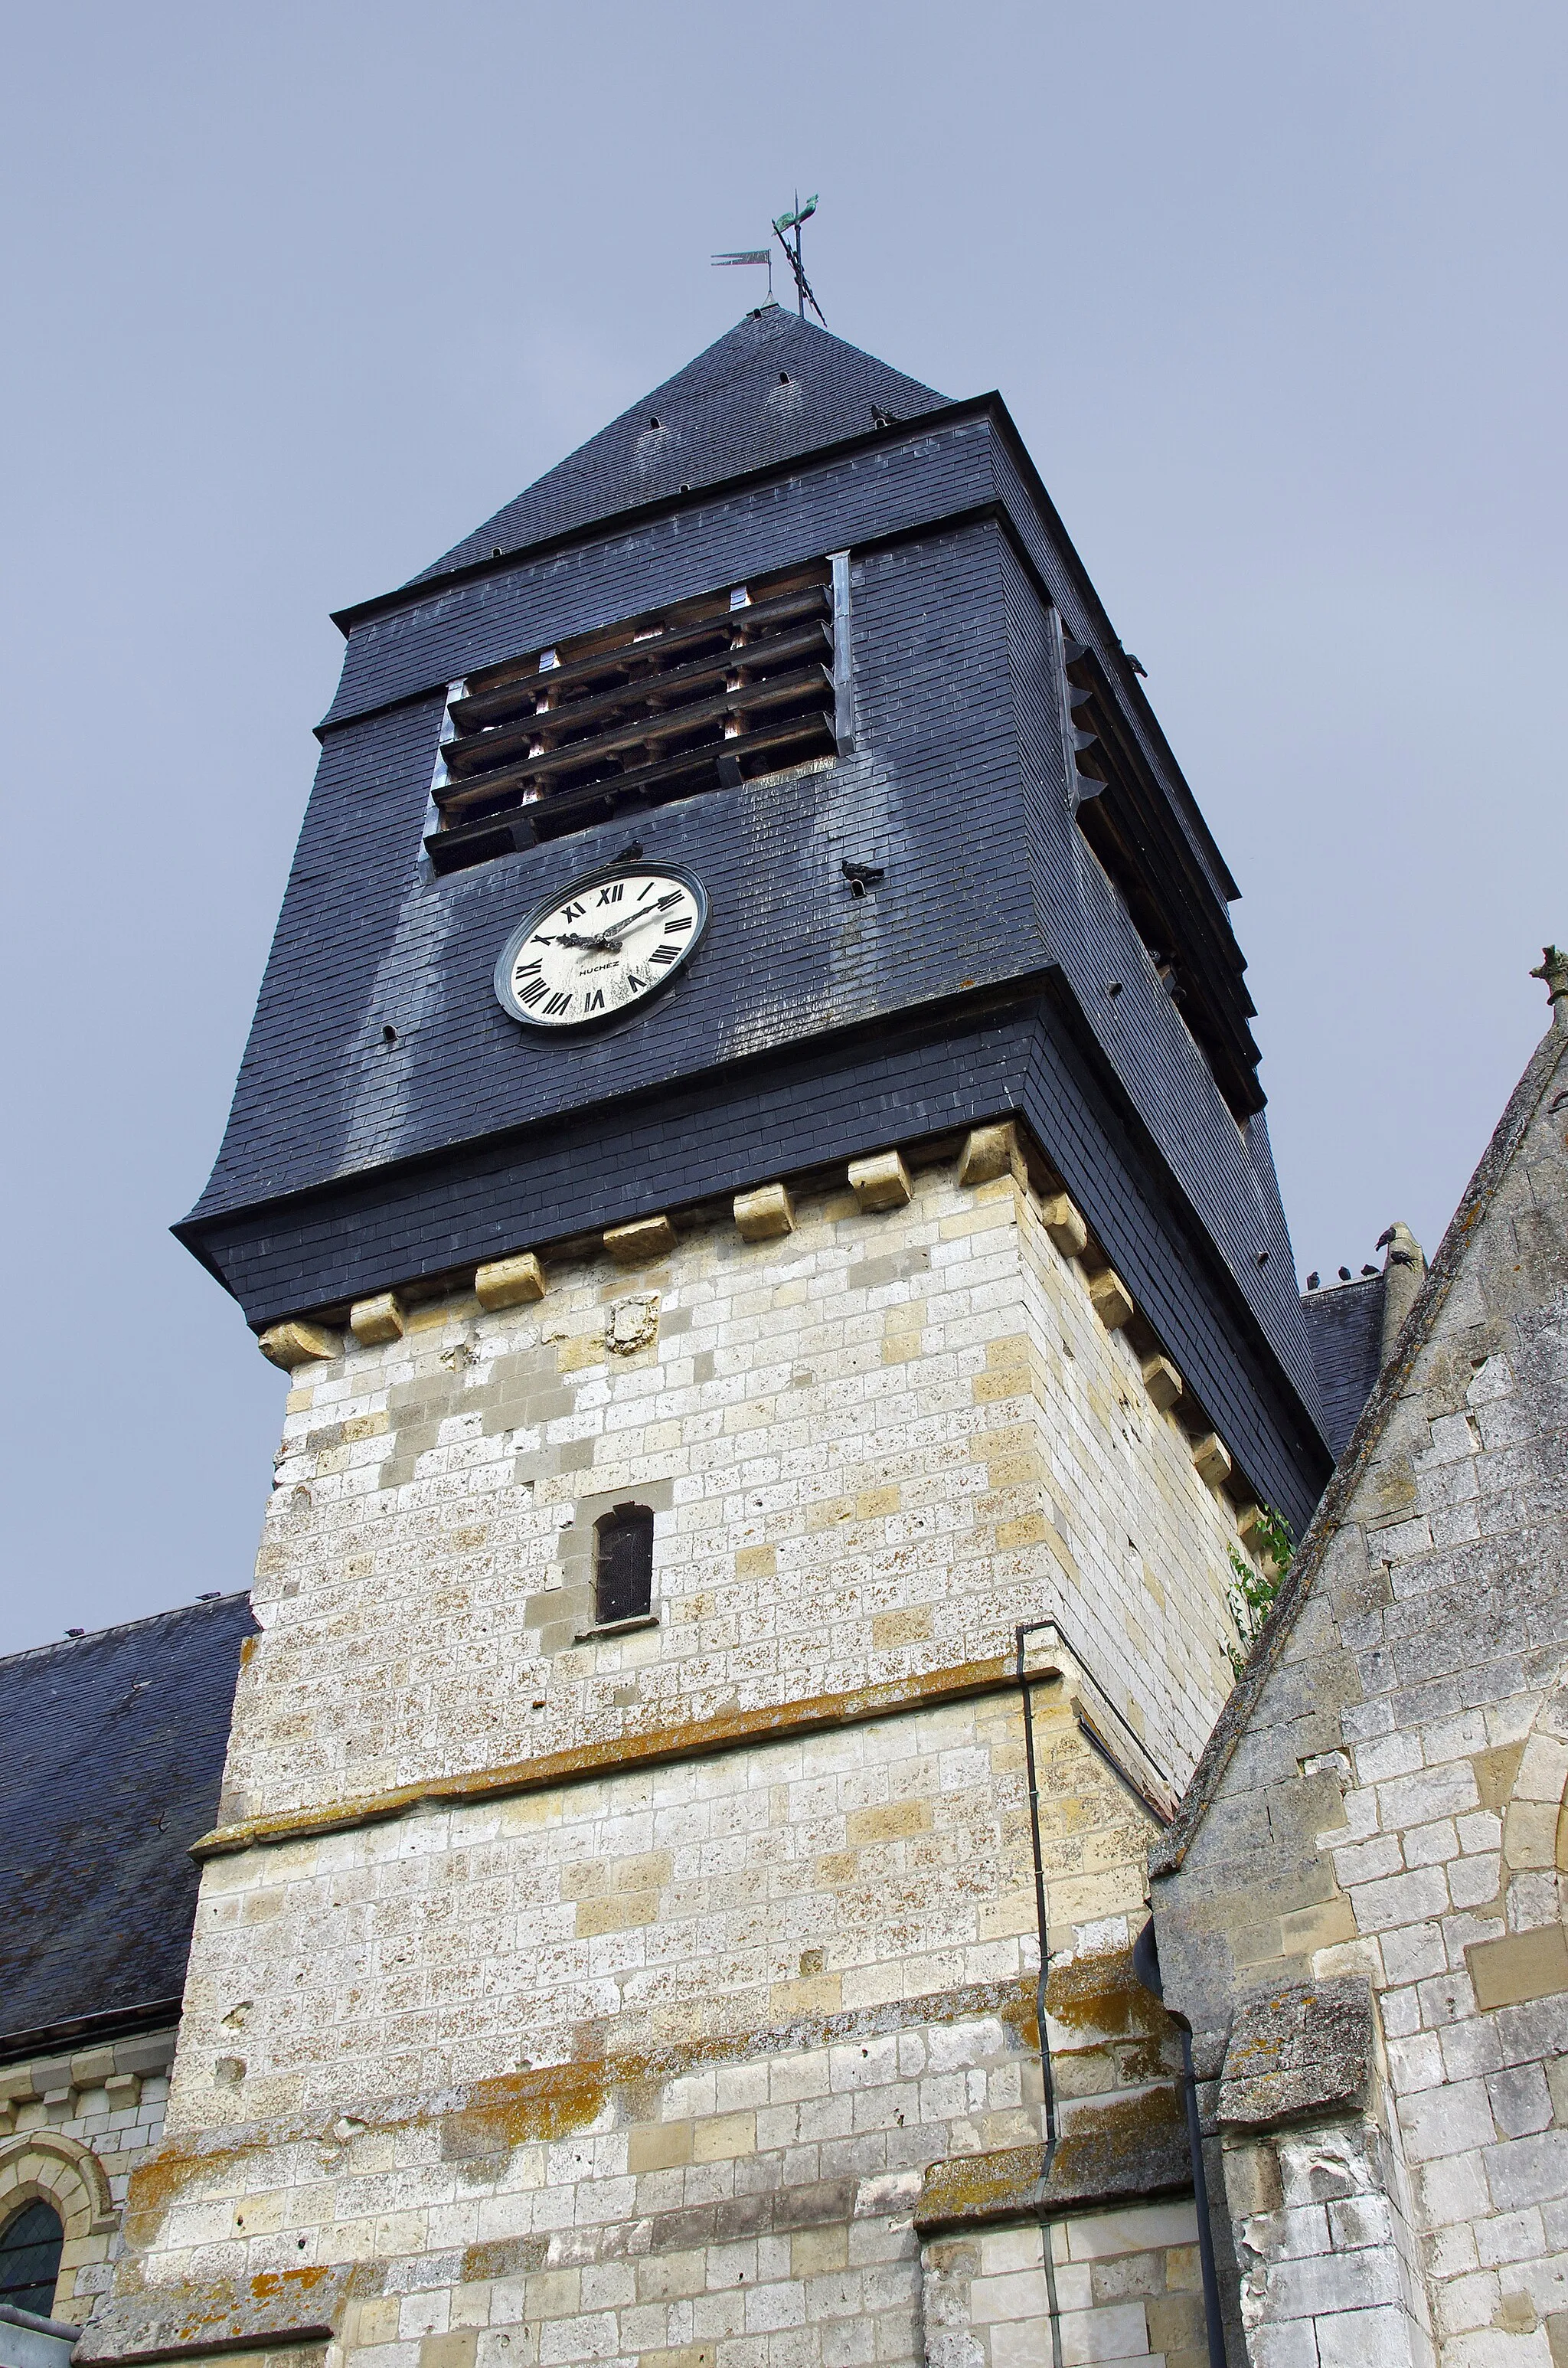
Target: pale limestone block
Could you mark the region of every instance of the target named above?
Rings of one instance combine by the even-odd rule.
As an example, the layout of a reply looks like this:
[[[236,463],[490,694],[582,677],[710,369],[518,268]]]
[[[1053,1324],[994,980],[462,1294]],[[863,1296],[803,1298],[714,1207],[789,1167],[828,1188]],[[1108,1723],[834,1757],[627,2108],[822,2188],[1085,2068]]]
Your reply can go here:
[[[733,1205],[734,1224],[743,1239],[751,1243],[786,1236],[795,1231],[795,1212],[790,1193],[785,1183],[777,1180],[734,1195]]]
[[[1113,1269],[1108,1268],[1091,1280],[1088,1288],[1090,1301],[1100,1321],[1108,1330],[1115,1330],[1126,1326],[1134,1313],[1134,1304],[1129,1292]]]
[[[620,1264],[632,1265],[647,1263],[666,1256],[676,1247],[676,1235],[669,1216],[662,1212],[607,1229],[602,1237],[604,1248]]]
[[[1230,1475],[1233,1465],[1229,1452],[1216,1433],[1210,1431],[1192,1443],[1191,1461],[1199,1476],[1211,1489],[1219,1490]]]
[[[1010,1172],[1016,1146],[1016,1129],[1010,1121],[971,1129],[968,1135],[958,1166],[958,1183],[969,1189],[992,1181]]]
[[[350,1311],[350,1327],[358,1342],[365,1347],[384,1345],[402,1338],[405,1328],[404,1312],[396,1292],[387,1291],[355,1303]]]
[[[1041,1221],[1050,1238],[1064,1258],[1080,1258],[1087,1247],[1088,1234],[1086,1224],[1076,1206],[1064,1191],[1047,1198],[1041,1204]]]
[[[258,1344],[263,1354],[272,1362],[290,1372],[309,1361],[335,1360],[343,1353],[340,1336],[321,1326],[297,1319],[271,1326],[260,1337]]]
[[[850,1161],[848,1165],[848,1183],[862,1212],[890,1211],[908,1204],[914,1194],[909,1174],[900,1152],[895,1148]]]
[[[483,1309],[490,1311],[538,1301],[544,1296],[546,1286],[544,1272],[538,1257],[532,1252],[520,1252],[477,1267],[474,1281],[475,1295]]]
[[[1141,1371],[1145,1388],[1153,1403],[1163,1411],[1168,1411],[1182,1397],[1184,1386],[1180,1373],[1172,1362],[1163,1355],[1155,1354],[1144,1360]]]

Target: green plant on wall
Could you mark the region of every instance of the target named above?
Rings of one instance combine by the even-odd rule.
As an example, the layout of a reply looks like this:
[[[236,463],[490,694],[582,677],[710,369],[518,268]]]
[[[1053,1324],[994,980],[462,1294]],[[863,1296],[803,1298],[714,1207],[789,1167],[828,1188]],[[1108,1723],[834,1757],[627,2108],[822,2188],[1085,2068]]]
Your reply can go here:
[[[1239,1642],[1225,1646],[1235,1676],[1239,1678],[1286,1576],[1294,1549],[1294,1540],[1288,1520],[1273,1507],[1262,1507],[1256,1531],[1262,1552],[1260,1564],[1253,1562],[1233,1544],[1229,1554],[1233,1575],[1226,1600],[1238,1632]]]

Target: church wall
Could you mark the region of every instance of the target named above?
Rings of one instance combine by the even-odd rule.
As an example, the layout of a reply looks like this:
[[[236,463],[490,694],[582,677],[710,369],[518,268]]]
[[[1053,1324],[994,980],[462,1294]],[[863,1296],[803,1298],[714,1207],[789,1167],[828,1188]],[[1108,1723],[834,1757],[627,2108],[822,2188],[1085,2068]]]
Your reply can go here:
[[[801,1182],[790,1235],[744,1244],[725,1205],[682,1220],[665,1256],[625,1269],[587,1246],[551,1263],[541,1301],[488,1313],[466,1293],[406,1307],[402,1336],[296,1372],[254,1598],[263,1634],[242,1675],[219,1830],[204,1872],[167,2145],[136,2192],[136,2260],[104,2352],[176,2287],[230,2337],[254,2335],[260,2283],[306,2275],[344,2346],[393,2368],[634,2357],[832,2363],[921,2356],[923,2293],[916,2208],[931,2164],[1040,2148],[1044,2129],[1035,2006],[1039,1948],[1014,1622],[1055,1616],[1032,1661],[1058,2089],[1064,2124],[1113,2151],[1126,2131],[1174,2132],[1175,2041],[1127,1964],[1144,1910],[1147,1790],[1186,1775],[1224,1691],[1230,1502],[1197,1476],[1188,1430],[1147,1398],[1132,1326],[1108,1329],[1089,1295],[1089,1268],[1054,1247],[1017,1144],[966,1186],[949,1155],[915,1174],[906,1204],[872,1214],[830,1179]],[[654,1508],[656,1627],[594,1637],[585,1528],[623,1497]],[[1067,2279],[1078,2315],[1122,2308],[1116,2295]]]
[[[1568,1941],[1562,1884],[1568,1863],[1568,1568],[1562,1521],[1568,1423],[1568,1030],[1543,1044],[1433,1270],[1430,1329],[1385,1379],[1373,1431],[1281,1649],[1259,1689],[1185,1858],[1155,1882],[1155,1905],[1166,1998],[1191,2019],[1207,2115],[1228,2128],[1225,2176],[1253,2358],[1284,2360],[1312,2321],[1336,2355],[1377,2339],[1376,2312],[1403,2316],[1408,2357],[1431,2341],[1443,2363],[1543,2362],[1568,2349]],[[1277,2130],[1262,2110],[1244,2126],[1232,2093],[1242,2012],[1271,1998],[1304,2016],[1346,2014],[1354,1987],[1369,1985],[1378,2021],[1336,2096],[1321,2038],[1309,2087],[1305,2056]]]
[[[1052,2368],[1051,2312],[1053,2293],[1062,2368],[1109,2361],[1133,2368],[1162,2361],[1166,2368],[1202,2368],[1207,2360],[1195,2209],[1187,2198],[1084,2214],[1051,2226],[1018,2224],[935,2239],[926,2247],[923,2302],[928,2368]],[[1043,2248],[1050,2241],[1052,2276],[1047,2281]]]
[[[554,1262],[542,1302],[488,1315],[464,1295],[412,1307],[403,1338],[323,1368],[291,1393],[253,1600],[267,1634],[241,1679],[225,1784],[225,1817],[269,1814],[470,1768],[495,1767],[679,1723],[956,1669],[1010,1652],[1015,1622],[1056,1610],[1173,1784],[1194,1760],[1227,1685],[1225,1592],[1234,1514],[1197,1475],[1183,1422],[1152,1405],[1130,1337],[1099,1322],[1084,1267],[1051,1246],[1034,1190],[1009,1176],[965,1190],[948,1164],[917,1170],[908,1208],[868,1215],[846,1190],[800,1196],[796,1231],[778,1243],[742,1243],[725,1208],[683,1218],[671,1258],[631,1272],[601,1254]],[[673,1493],[656,1516],[657,1636],[578,1642],[591,1622],[570,1549],[580,1499],[664,1483]],[[605,1345],[616,1309],[635,1309],[653,1335],[628,1351]],[[373,1603],[378,1651],[364,1653],[364,1617]]]
[[[0,2066],[0,2226],[35,2199],[51,2203],[65,2231],[52,2315],[67,2324],[83,2326],[106,2294],[121,2249],[120,2215],[131,2173],[160,2143],[176,2033],[169,2029]]]

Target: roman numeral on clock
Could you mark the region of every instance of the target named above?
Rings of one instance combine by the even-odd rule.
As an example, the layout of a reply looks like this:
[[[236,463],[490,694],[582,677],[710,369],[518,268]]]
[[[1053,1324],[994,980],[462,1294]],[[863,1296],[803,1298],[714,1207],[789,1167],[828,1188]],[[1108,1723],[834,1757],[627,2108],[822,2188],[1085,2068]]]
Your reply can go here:
[[[588,992],[585,997],[585,1007],[586,1013],[605,1008],[605,994],[602,988],[594,988]]]
[[[689,931],[693,926],[693,920],[691,916],[668,919],[665,926],[665,933],[666,937]]]
[[[650,958],[653,964],[664,965],[670,963],[678,959],[679,948],[662,944],[654,950]]]
[[[552,995],[545,1006],[545,1017],[554,1017],[562,1014],[571,1007],[574,997],[571,992],[562,992]]]
[[[520,1005],[531,1008],[542,1001],[547,992],[545,983],[541,979],[535,982],[525,990],[517,992],[517,999]]]
[[[622,900],[624,893],[624,883],[617,881],[600,889],[598,899],[599,905],[618,903]]]

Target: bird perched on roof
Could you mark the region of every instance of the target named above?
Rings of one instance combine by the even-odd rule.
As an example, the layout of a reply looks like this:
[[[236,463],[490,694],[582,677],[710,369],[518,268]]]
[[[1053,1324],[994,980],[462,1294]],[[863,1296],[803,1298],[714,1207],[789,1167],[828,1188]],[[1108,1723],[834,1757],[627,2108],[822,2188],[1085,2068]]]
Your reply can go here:
[[[1394,1240],[1395,1229],[1391,1224],[1378,1238],[1375,1247],[1379,1248],[1385,1248]]]
[[[1337,1270],[1339,1279],[1343,1281],[1352,1280],[1351,1271],[1346,1266],[1341,1265]]]
[[[873,424],[877,428],[884,428],[899,423],[898,416],[877,405],[872,405],[871,414]]]
[[[1361,1276],[1366,1277],[1375,1276],[1379,1271],[1375,1265],[1366,1262],[1361,1269]]]
[[[1318,1272],[1314,1270],[1307,1275],[1307,1291],[1316,1291],[1320,1286],[1321,1278]]]

